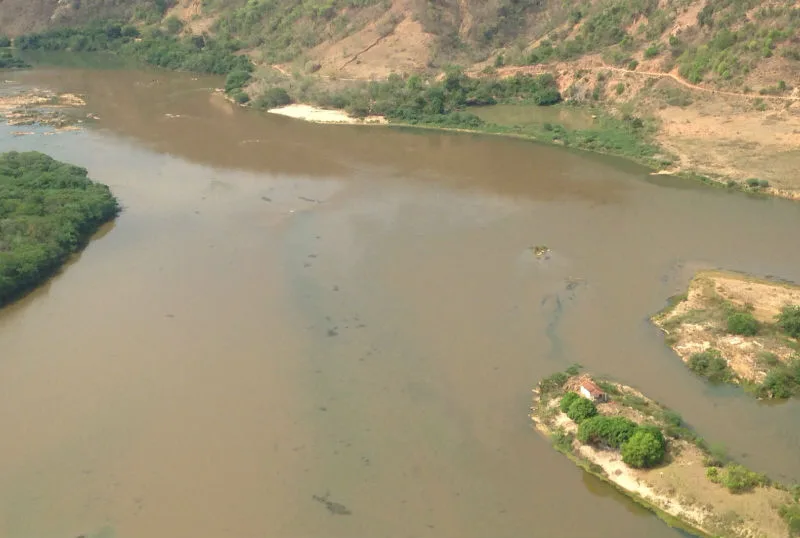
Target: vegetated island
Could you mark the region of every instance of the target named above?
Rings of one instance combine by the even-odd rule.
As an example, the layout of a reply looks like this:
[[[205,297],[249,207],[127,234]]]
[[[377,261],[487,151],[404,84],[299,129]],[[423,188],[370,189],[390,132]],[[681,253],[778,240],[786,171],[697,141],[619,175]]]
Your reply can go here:
[[[800,287],[789,283],[761,279],[738,273],[718,271],[702,271],[693,278],[686,294],[672,298],[668,307],[653,317],[654,323],[664,331],[668,344],[693,371],[713,382],[739,384],[759,398],[770,399],[783,399],[800,394]]]
[[[18,298],[53,275],[72,255],[84,246],[101,225],[114,218],[119,213],[119,204],[107,186],[93,182],[88,178],[86,169],[58,161],[38,152],[11,152],[0,155],[0,307]]]
[[[579,374],[575,366],[565,372],[555,374],[541,381],[535,390],[531,414],[537,430],[550,438],[554,447],[590,473],[613,485],[632,499],[648,508],[669,524],[700,536],[785,538],[800,536],[800,487],[788,488],[733,462],[720,449],[711,449],[705,441],[683,423],[681,417],[628,386]]]

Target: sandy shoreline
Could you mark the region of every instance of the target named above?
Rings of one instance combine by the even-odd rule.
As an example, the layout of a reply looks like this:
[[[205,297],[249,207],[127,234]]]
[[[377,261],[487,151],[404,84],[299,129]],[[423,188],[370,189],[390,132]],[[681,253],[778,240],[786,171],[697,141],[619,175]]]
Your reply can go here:
[[[382,116],[368,116],[364,118],[356,118],[349,115],[344,111],[333,109],[327,109],[305,104],[291,104],[285,106],[269,109],[268,112],[271,113],[315,123],[342,124],[384,124],[388,121]]]

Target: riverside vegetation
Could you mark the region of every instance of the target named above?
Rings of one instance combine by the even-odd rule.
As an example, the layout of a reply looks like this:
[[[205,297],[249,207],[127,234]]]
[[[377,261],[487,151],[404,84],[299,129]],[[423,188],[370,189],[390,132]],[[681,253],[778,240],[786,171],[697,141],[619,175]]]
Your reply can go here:
[[[85,169],[58,161],[38,152],[19,153],[11,152],[0,155],[0,306],[7,304],[43,282],[57,271],[73,253],[77,252],[102,225],[115,217],[119,210],[118,203],[107,186],[91,182]]]
[[[759,398],[782,399],[800,395],[800,287],[787,283],[754,278],[743,274],[715,271],[703,271],[693,279],[686,294],[672,299],[669,306],[652,319],[665,333],[667,341],[691,370],[715,383],[737,383]]]
[[[722,449],[713,447],[686,425],[678,414],[647,398],[633,388],[607,380],[593,379],[607,395],[607,402],[596,403],[576,393],[586,376],[579,375],[579,367],[572,367],[565,372],[557,373],[541,381],[536,388],[531,416],[538,430],[549,437],[554,447],[591,473],[612,484],[638,502],[648,507],[669,523],[699,535],[727,537],[761,536],[770,537],[800,536],[800,487],[787,487],[732,461]]]
[[[546,122],[537,125],[489,124],[466,114],[474,104],[464,103],[444,114],[414,112],[410,120],[398,111],[392,122],[509,134],[629,157],[667,173],[682,174],[708,183],[799,199],[800,186],[795,177],[800,90],[793,86],[800,50],[794,38],[800,25],[800,9],[793,0],[779,0],[768,5],[752,0],[673,0],[525,2],[514,0],[405,2],[400,0],[249,0],[180,1],[176,0],[84,0],[67,5],[4,0],[21,14],[11,20],[0,15],[0,30],[20,35],[34,28],[58,26],[71,29],[76,35],[56,35],[60,48],[110,50],[156,66],[227,75],[226,93],[237,103],[284,104],[290,101],[337,104],[356,113],[381,107],[365,98],[370,79],[394,91],[398,83],[386,83],[392,73],[408,81],[418,77],[433,89],[452,65],[461,65],[472,78],[503,79],[519,73],[553,73],[563,102],[588,108],[598,118],[592,129],[577,130]],[[105,24],[91,19],[116,17],[121,27],[110,26],[104,37],[97,29]],[[276,72],[295,77],[275,85],[271,80]],[[49,44],[26,43],[38,47],[53,46],[54,39],[45,39]]]

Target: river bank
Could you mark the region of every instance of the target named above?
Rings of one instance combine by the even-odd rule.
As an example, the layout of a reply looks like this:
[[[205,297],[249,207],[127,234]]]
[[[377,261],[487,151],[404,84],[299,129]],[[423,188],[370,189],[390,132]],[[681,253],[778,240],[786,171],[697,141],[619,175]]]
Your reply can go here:
[[[720,271],[701,271],[691,281],[686,293],[673,299],[668,307],[651,319],[664,333],[668,344],[690,369],[713,382],[738,384],[760,398],[786,398],[800,393],[800,345],[796,325],[800,326],[800,302],[800,286],[785,282],[763,279],[740,273]]]
[[[537,431],[549,438],[555,447],[588,472],[611,484],[637,502],[650,509],[669,524],[699,535],[738,538],[753,536],[784,538],[787,534],[787,524],[792,525],[791,537],[798,532],[794,518],[799,510],[797,496],[784,487],[733,462],[724,454],[709,449],[707,443],[684,424],[680,416],[626,385],[578,374],[576,368],[544,379],[535,390],[531,414]],[[654,461],[647,465],[632,465],[625,443],[634,442],[638,428],[656,428],[664,440],[663,461]],[[573,401],[590,406],[581,392],[596,400],[591,412],[577,413]]]
[[[623,121],[617,120],[598,111],[590,116],[599,124],[593,128],[578,129],[545,122],[522,125],[507,125],[490,123],[474,126],[451,126],[433,123],[419,123],[389,120],[382,116],[355,117],[340,109],[325,108],[306,103],[298,103],[269,109],[268,112],[314,123],[360,125],[384,125],[454,132],[476,133],[522,139],[606,155],[621,157],[649,168],[652,175],[668,175],[699,182],[715,187],[755,194],[772,196],[792,200],[800,200],[800,191],[772,186],[765,182],[757,180],[737,181],[726,175],[712,175],[690,168],[676,168],[669,165],[664,166],[664,154],[659,153],[661,149],[655,142],[649,143],[627,128]]]

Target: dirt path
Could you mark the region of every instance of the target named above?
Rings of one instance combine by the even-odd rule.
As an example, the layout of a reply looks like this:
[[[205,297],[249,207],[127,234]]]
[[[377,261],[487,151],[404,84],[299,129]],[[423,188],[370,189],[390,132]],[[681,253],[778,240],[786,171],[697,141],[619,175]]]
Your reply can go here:
[[[632,70],[624,68],[611,66],[604,63],[598,66],[587,65],[576,66],[576,68],[598,70],[606,70],[614,72],[660,78],[670,78],[680,85],[692,90],[719,95],[747,98],[755,98],[768,99],[782,101],[796,101],[800,100],[800,96],[784,96],[766,95],[718,90],[697,85],[689,82],[682,78],[674,72],[662,72],[642,71]],[[530,66],[508,67],[499,70],[500,75],[504,77],[512,76],[518,73],[542,73],[551,71],[554,66],[544,65]]]

